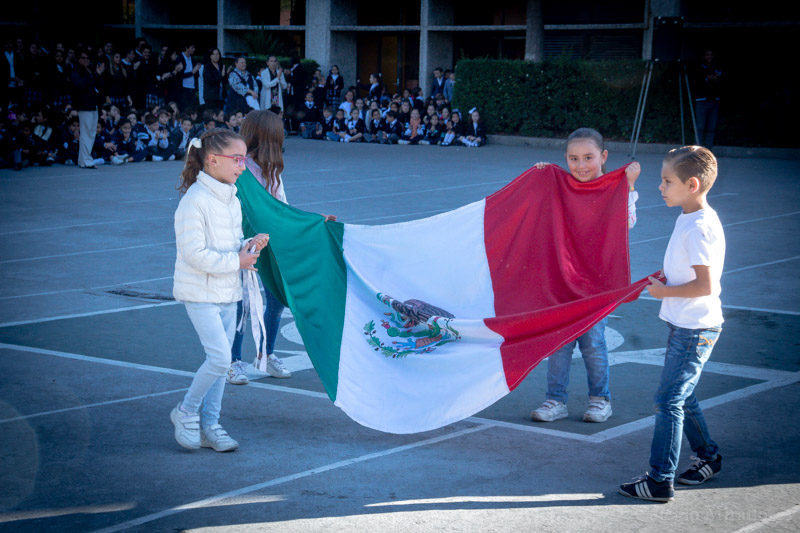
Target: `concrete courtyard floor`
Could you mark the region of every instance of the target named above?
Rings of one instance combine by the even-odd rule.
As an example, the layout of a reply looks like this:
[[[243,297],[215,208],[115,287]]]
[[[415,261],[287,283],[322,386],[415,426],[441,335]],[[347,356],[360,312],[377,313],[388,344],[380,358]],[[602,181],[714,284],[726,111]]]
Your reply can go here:
[[[723,278],[724,330],[697,389],[724,459],[722,475],[697,488],[676,487],[676,501],[661,505],[630,500],[617,494],[617,485],[647,471],[654,396],[668,330],[658,318],[658,302],[645,296],[614,311],[608,325],[614,416],[604,425],[580,421],[588,397],[582,359],[573,359],[568,419],[548,424],[531,423],[528,413],[544,399],[546,364],[540,365],[515,391],[476,416],[432,432],[409,435],[384,434],[357,425],[329,401],[286,312],[276,351],[294,372],[289,380],[261,379],[244,386],[226,386],[222,422],[242,447],[232,454],[183,450],[174,441],[168,412],[178,402],[205,356],[184,309],[170,298],[175,251],[172,217],[179,199],[175,186],[181,162],[140,163],[91,171],[61,166],[0,173],[0,531],[328,531],[710,531],[800,531],[800,384],[800,281],[800,180],[794,160],[721,158],[720,176],[709,198],[725,226],[728,250]],[[288,138],[284,179],[289,202],[304,210],[336,214],[343,223],[386,224],[429,216],[475,201],[497,190],[539,160],[563,164],[562,150],[490,145],[481,149],[337,144]],[[640,153],[639,222],[630,235],[632,277],[636,280],[659,269],[678,210],[665,208],[657,190],[662,154]],[[609,170],[629,161],[624,153],[611,153]],[[680,467],[688,465],[690,452],[685,442]],[[246,361],[256,352],[251,340],[245,347]]]

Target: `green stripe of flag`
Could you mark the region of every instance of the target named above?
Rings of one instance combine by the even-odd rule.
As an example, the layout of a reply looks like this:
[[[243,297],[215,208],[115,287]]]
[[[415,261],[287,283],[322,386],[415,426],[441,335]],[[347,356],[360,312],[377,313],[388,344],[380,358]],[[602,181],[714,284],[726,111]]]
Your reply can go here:
[[[275,199],[261,186],[249,170],[245,170],[236,183],[243,212],[243,227],[246,238],[258,233],[268,233],[270,237],[269,250],[263,251],[257,265],[262,282],[277,297],[285,302],[292,312],[310,358],[332,401],[336,399],[340,352],[344,319],[347,283],[343,252],[344,224],[336,222],[325,222],[322,216],[298,210]]]

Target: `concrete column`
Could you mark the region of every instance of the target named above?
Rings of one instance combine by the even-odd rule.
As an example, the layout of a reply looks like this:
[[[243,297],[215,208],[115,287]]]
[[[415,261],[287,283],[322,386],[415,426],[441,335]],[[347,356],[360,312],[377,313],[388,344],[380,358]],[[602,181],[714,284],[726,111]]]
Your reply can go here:
[[[433,69],[440,66],[444,69],[453,68],[453,38],[451,32],[430,31],[429,26],[452,25],[454,20],[453,9],[453,2],[449,0],[421,0],[420,27],[419,83],[425,97],[430,96],[429,92],[433,82]]]
[[[680,15],[680,6],[681,0],[651,0],[646,2],[645,15],[645,19],[648,24],[647,28],[643,31],[643,37],[642,60],[648,60],[652,59],[652,47],[654,27],[653,18],[664,16],[671,17],[676,17]]]
[[[345,84],[345,89],[351,85],[355,85],[358,65],[357,60],[357,32],[334,32],[328,31],[329,39],[329,55],[326,63],[322,63],[323,74],[334,64],[338,65]],[[329,0],[330,12],[330,26],[352,26],[357,25],[357,4],[349,0]]]
[[[226,9],[226,0],[217,0],[217,48],[219,48],[222,55],[226,54],[226,47],[224,27],[224,16]]]
[[[135,26],[136,36],[143,36],[153,48],[153,54],[159,54],[162,39],[157,39],[143,27],[143,25],[150,24],[168,23],[167,14],[163,6],[154,0],[136,0],[135,7]]]
[[[331,16],[332,0],[306,0],[305,57],[316,60],[319,63],[323,73],[326,73],[331,63],[330,53],[331,47]]]
[[[542,11],[542,0],[527,0],[527,10],[526,21],[527,27],[525,49],[525,61],[541,62],[544,58],[544,27]]]

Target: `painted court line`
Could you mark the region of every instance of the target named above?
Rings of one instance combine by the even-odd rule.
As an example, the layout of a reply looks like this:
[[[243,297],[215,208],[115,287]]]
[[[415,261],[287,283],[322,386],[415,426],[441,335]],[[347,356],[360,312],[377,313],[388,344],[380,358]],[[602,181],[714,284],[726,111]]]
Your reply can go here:
[[[12,299],[61,294],[73,292],[79,292],[126,286],[127,285],[131,285],[156,281],[161,281],[174,278],[172,276],[166,276],[168,277],[154,278],[150,279],[119,283],[108,285],[85,288],[70,289],[57,291],[52,291],[11,296],[0,297],[0,300],[5,300]],[[1,324],[0,327],[4,327]]]
[[[189,387],[172,390],[126,398],[72,407],[42,412],[5,419],[0,419],[0,424],[55,414],[84,409],[121,403],[172,394],[188,390]]]
[[[788,213],[766,217],[759,218],[724,224],[723,225],[725,228],[734,226],[775,219],[792,216],[800,214],[800,211],[796,211]],[[644,243],[667,239],[669,239],[671,235],[658,237],[638,241],[634,241],[629,243],[631,245]]]
[[[132,306],[89,312],[54,316],[28,320],[9,322],[0,324],[0,328],[41,323],[66,319],[79,318],[108,314],[158,307],[176,305],[180,303],[176,301],[169,301],[167,302]]]
[[[601,443],[652,426],[654,422],[653,416],[623,424],[591,435],[583,435],[534,426],[525,425],[475,417],[465,419],[476,423],[484,424],[488,427],[500,427],[593,443]],[[701,401],[700,405],[704,408],[710,408],[773,389],[800,382],[800,372],[772,371],[734,365],[726,365],[725,372],[719,373],[730,373],[730,368],[739,367],[739,373],[747,377],[758,371],[770,372],[773,379]],[[16,350],[116,366],[187,377],[194,377],[194,372],[185,371],[113,360],[12,344],[0,343],[0,349]],[[265,389],[323,399],[328,399],[327,394],[319,392],[254,382],[250,382],[249,387]],[[617,361],[655,364],[647,354],[636,357],[632,355],[641,352],[655,352],[662,349],[654,349],[635,352],[623,352],[612,355],[620,356]],[[712,373],[715,368],[710,362],[708,371]]]
[[[0,261],[0,264],[5,264],[50,259],[75,256],[100,253],[105,253],[109,252],[153,247],[171,244],[175,244],[175,240],[164,242],[140,245],[116,248],[103,249],[52,255],[18,259]]]
[[[189,510],[205,507],[227,499],[233,498],[314,475],[403,452],[424,446],[435,444],[488,429],[489,425],[480,425],[473,427],[409,444],[332,463],[293,474],[252,485],[172,508],[98,530],[94,533],[112,533],[148,523]]]
[[[636,209],[638,210],[654,208],[663,207],[667,207],[664,202],[660,202],[662,203],[645,206],[637,206]],[[708,195],[707,198],[715,198],[727,196],[738,196],[740,193],[722,193],[715,195]]]
[[[800,511],[800,504],[795,504],[794,506],[784,511],[775,514],[737,530],[733,533],[748,533],[762,529],[770,525],[780,521],[793,515]]]
[[[172,216],[167,217],[163,216],[161,217],[155,217],[132,219],[117,220],[80,224],[61,226],[56,227],[38,228],[4,232],[0,233],[0,236],[35,232],[52,231],[84,227],[88,227],[102,225],[122,224],[132,222],[137,222],[168,219],[172,219]]]
[[[159,373],[192,378],[196,372],[185,371],[163,367],[154,366],[102,358],[53,350],[4,343],[0,343],[0,349],[14,350],[89,362]],[[328,399],[327,394],[319,392],[282,386],[272,385],[266,383],[252,382],[247,385],[249,387],[317,398]]]
[[[761,312],[794,316],[800,316],[800,312],[794,311],[745,306],[741,306],[724,304],[722,306],[723,309],[745,310],[746,311]],[[641,300],[658,301],[660,302],[661,300],[648,296],[647,297],[644,293],[637,298]]]
[[[796,372],[790,371],[769,369],[709,361],[703,366],[703,372],[707,372],[763,381],[780,380],[796,375]],[[655,348],[655,349],[620,352],[609,352],[609,364],[613,366],[617,364],[630,363],[644,364],[656,366],[663,366],[665,348]]]
[[[788,262],[800,259],[800,256],[795,256],[787,258],[759,264],[735,269],[726,271],[723,271],[722,275],[725,275],[738,272],[772,265],[781,263]]]

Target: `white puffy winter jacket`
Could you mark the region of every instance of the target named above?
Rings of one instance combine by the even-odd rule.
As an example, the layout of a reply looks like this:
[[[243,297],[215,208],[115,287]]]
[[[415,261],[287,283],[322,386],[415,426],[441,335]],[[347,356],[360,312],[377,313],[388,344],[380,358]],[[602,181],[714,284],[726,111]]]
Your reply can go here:
[[[173,295],[177,301],[208,303],[232,303],[242,299],[242,287],[238,254],[243,244],[241,204],[236,196],[237,189],[234,185],[219,182],[201,170],[195,184],[191,185],[181,200],[175,214],[174,224],[176,237],[177,253],[175,267]]]

